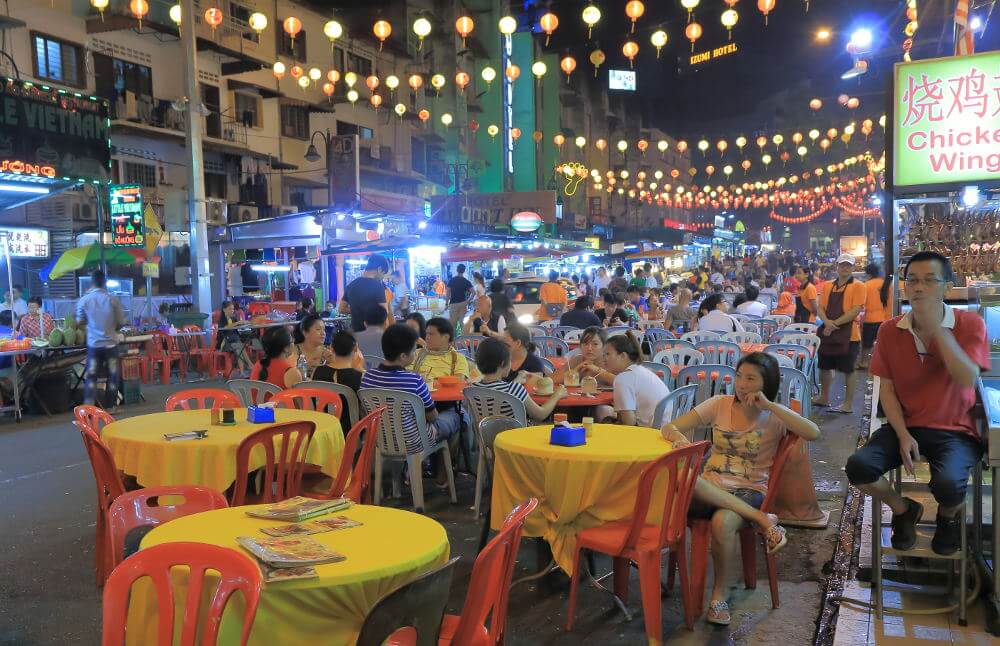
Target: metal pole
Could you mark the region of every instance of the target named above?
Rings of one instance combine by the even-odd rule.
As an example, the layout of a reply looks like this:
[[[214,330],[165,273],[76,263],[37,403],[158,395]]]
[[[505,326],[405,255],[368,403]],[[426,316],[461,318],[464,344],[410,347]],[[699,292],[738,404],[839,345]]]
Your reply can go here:
[[[212,308],[205,201],[203,150],[203,123],[199,108],[201,104],[199,87],[197,54],[194,21],[188,18],[189,27],[181,30],[181,36],[185,75],[185,88],[188,101],[187,107],[186,144],[189,157],[188,164],[187,190],[191,262],[192,300],[197,311],[210,312]],[[190,17],[195,15],[193,0],[181,0],[182,15]]]
[[[99,184],[95,186],[96,201],[97,241],[101,269],[107,276],[107,269],[104,242],[104,220],[103,197],[104,185]]]
[[[324,136],[325,149],[326,153],[326,173],[328,189],[328,208],[334,204],[335,190],[335,181],[332,162],[334,151],[332,136],[328,128]]]

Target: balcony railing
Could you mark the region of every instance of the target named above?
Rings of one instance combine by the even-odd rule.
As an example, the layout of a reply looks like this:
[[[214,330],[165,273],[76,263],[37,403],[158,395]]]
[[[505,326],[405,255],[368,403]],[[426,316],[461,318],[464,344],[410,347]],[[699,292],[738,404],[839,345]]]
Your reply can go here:
[[[128,121],[179,132],[185,132],[185,112],[175,109],[171,100],[157,98],[144,95],[131,95],[130,93],[111,104],[112,119]],[[226,115],[216,112],[210,112],[205,118],[205,136],[230,142],[243,147],[247,146],[248,139],[246,125]]]

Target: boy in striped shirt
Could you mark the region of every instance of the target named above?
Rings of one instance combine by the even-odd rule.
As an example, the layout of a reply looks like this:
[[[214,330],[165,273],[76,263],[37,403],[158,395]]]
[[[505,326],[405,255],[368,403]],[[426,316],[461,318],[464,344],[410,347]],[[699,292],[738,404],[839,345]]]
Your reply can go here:
[[[517,380],[505,381],[511,370],[511,357],[509,347],[503,342],[494,338],[487,338],[479,344],[476,354],[476,363],[483,376],[479,387],[488,388],[509,394],[523,402],[529,419],[536,421],[543,421],[549,417],[561,398],[566,395],[566,388],[561,384],[556,387],[551,397],[542,405],[537,404],[530,396],[524,385]],[[514,417],[514,413],[509,403],[505,402],[500,406],[503,416]]]

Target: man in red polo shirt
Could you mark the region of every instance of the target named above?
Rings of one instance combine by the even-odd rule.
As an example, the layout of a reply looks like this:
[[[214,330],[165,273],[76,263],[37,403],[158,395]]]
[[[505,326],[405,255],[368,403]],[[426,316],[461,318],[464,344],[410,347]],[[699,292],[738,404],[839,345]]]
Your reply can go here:
[[[916,525],[924,511],[920,502],[899,496],[882,476],[901,464],[912,475],[914,461],[922,454],[931,466],[930,488],[938,506],[932,550],[945,556],[959,550],[961,519],[958,513],[965,497],[969,473],[984,453],[974,424],[972,408],[976,400],[975,386],[981,370],[991,367],[985,325],[978,315],[945,306],[944,295],[953,284],[954,275],[948,259],[934,252],[918,252],[907,263],[903,276],[912,311],[885,321],[879,330],[870,371],[880,377],[879,399],[889,423],[874,432],[866,444],[849,458],[845,469],[850,482],[869,495],[876,495],[892,509],[892,545],[899,550],[911,549],[916,541]]]

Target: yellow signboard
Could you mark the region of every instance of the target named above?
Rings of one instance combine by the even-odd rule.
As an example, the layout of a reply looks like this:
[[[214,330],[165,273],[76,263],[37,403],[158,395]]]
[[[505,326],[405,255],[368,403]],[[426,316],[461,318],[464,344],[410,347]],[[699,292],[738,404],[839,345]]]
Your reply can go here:
[[[153,257],[159,242],[164,233],[155,214],[151,205],[147,203],[144,210],[145,243],[144,247],[147,257]]]
[[[143,262],[142,265],[142,273],[143,277],[152,278],[158,278],[160,273],[159,270],[159,263],[151,262]]]
[[[589,244],[591,248],[596,250],[600,249],[600,245],[601,237],[596,237],[590,236],[592,237],[585,237],[584,241]]]

